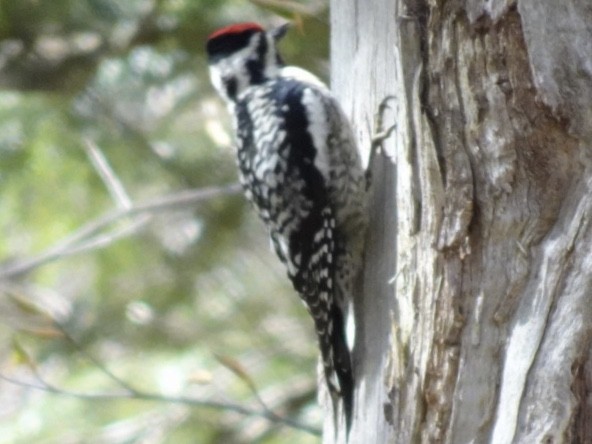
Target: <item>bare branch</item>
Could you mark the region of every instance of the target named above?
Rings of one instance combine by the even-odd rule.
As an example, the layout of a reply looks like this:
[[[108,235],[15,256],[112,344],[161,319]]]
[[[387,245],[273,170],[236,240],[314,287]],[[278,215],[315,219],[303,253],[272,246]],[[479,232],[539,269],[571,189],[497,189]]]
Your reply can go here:
[[[115,240],[121,238],[123,233],[117,235],[111,234],[111,241],[106,238],[102,239],[95,237],[116,222],[129,217],[140,216],[196,205],[217,197],[235,194],[240,191],[240,184],[233,184],[225,186],[209,187],[184,191],[170,195],[161,197],[126,208],[111,211],[98,218],[87,223],[71,234],[43,252],[33,257],[12,263],[0,268],[0,279],[13,278],[26,274],[43,265],[62,258],[88,250],[95,243],[94,248],[105,246]],[[133,231],[138,231],[136,227]]]
[[[33,383],[16,379],[0,373],[0,379],[22,387],[44,391],[50,393],[86,400],[116,401],[130,399],[178,404],[224,411],[231,411],[246,416],[253,416],[262,417],[273,423],[282,424],[297,430],[305,432],[315,436],[321,436],[321,431],[317,428],[288,418],[282,417],[268,410],[264,409],[259,410],[247,407],[234,403],[204,400],[191,397],[181,396],[173,396],[141,391],[104,393],[95,393],[81,392],[63,389],[49,384],[42,380],[38,383]]]
[[[111,393],[95,393],[81,392],[64,389],[47,381],[34,363],[33,359],[27,354],[28,367],[37,381],[37,383],[18,380],[0,373],[0,378],[15,385],[44,391],[60,395],[90,400],[115,400],[132,399],[161,402],[165,402],[230,411],[247,416],[256,416],[265,418],[271,422],[285,425],[318,436],[322,433],[320,429],[279,415],[266,406],[252,381],[248,384],[257,401],[262,406],[259,410],[232,403],[202,400],[191,397],[166,395],[144,391],[137,388],[111,371],[105,364],[90,353],[73,337],[62,323],[54,318],[53,323],[60,331],[62,335],[83,357],[87,359],[102,373],[120,387],[123,391]]]
[[[124,238],[138,233],[147,226],[149,222],[153,219],[153,215],[147,214],[137,216],[124,226],[115,228],[108,232],[103,234],[99,234],[67,249],[62,252],[59,258],[80,254],[85,252],[104,248]]]

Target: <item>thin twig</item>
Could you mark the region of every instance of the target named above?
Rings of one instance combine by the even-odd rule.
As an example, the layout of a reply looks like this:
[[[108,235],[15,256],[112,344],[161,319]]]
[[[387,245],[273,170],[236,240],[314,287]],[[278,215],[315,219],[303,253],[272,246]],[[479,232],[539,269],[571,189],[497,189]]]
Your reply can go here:
[[[87,138],[84,141],[85,149],[90,160],[93,166],[103,181],[106,187],[113,199],[116,203],[118,208],[123,209],[129,209],[132,205],[132,201],[125,189],[122,182],[119,178],[98,146],[91,140]]]
[[[223,355],[215,354],[215,356],[219,363],[225,367],[238,377],[249,389],[263,410],[273,417],[282,418],[274,412],[266,403],[261,396],[254,380],[242,366],[238,361]]]
[[[100,360],[86,350],[84,346],[77,341],[69,332],[63,324],[54,318],[53,321],[54,325],[58,328],[66,340],[71,343],[78,353],[79,353],[91,362],[96,368],[129,393],[132,394],[138,393],[138,390],[132,386],[132,385],[115,374]]]
[[[191,397],[183,396],[172,396],[146,392],[142,391],[111,393],[90,393],[67,390],[41,382],[41,384],[32,383],[15,379],[0,373],[0,379],[19,386],[44,391],[50,393],[87,400],[92,400],[115,401],[128,399],[170,403],[186,405],[233,412],[247,416],[256,416],[265,418],[274,423],[280,423],[300,431],[303,431],[315,436],[321,436],[321,431],[317,428],[288,418],[282,417],[266,410],[259,410],[250,408],[234,403],[202,400]]]
[[[121,227],[116,227],[107,233],[99,234],[62,251],[60,258],[79,254],[104,248],[122,239],[138,233],[150,223],[154,216],[150,214],[145,214],[143,215],[138,215],[126,225]]]
[[[12,278],[26,274],[41,266],[79,251],[80,244],[88,240],[119,220],[129,217],[154,213],[195,205],[214,198],[238,193],[241,189],[239,184],[232,184],[227,186],[211,187],[184,191],[174,194],[157,198],[140,204],[136,204],[129,208],[113,210],[96,219],[89,222],[37,256],[12,263],[0,268],[0,278]],[[86,251],[88,246],[80,250]]]

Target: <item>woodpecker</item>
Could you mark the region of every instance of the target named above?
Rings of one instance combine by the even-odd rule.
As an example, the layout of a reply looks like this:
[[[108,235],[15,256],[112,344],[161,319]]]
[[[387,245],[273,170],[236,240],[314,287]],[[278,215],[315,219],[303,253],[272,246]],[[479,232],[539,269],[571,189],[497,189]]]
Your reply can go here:
[[[241,23],[222,28],[210,35],[206,46],[211,80],[216,90],[226,103],[233,118],[240,176],[246,194],[269,231],[274,250],[287,269],[288,277],[313,318],[319,344],[325,377],[336,416],[341,399],[347,431],[351,424],[353,404],[354,376],[350,352],[346,339],[346,323],[352,301],[352,295],[361,270],[367,218],[366,201],[366,179],[351,127],[336,99],[316,76],[300,68],[285,65],[277,49],[277,43],[286,33],[288,24],[268,31],[255,23]]]

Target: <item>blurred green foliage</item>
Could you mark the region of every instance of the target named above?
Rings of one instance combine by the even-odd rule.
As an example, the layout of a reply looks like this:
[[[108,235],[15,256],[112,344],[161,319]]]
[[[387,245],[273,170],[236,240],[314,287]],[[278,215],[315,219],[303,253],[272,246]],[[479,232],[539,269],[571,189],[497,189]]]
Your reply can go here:
[[[0,394],[0,444],[41,443],[315,443],[319,439],[305,432],[252,415],[171,402],[127,399],[87,399],[51,392],[48,388],[84,394],[122,394],[127,389],[109,375],[109,370],[138,391],[236,404],[258,411],[262,408],[248,381],[253,381],[261,398],[275,413],[320,428],[321,415],[316,403],[316,346],[312,325],[270,249],[264,229],[240,194],[219,195],[199,204],[121,218],[88,238],[96,242],[76,255],[71,249],[22,273],[13,273],[15,265],[40,257],[83,226],[126,204],[108,186],[119,182],[133,204],[191,189],[235,183],[237,177],[226,112],[209,85],[203,47],[208,34],[218,27],[236,21],[254,20],[271,27],[291,18],[297,24],[282,45],[285,59],[327,77],[327,9],[324,1],[239,0],[0,0],[0,234]],[[105,158],[116,178],[105,181],[91,159],[90,146]],[[47,387],[40,390],[16,384],[4,378]]]

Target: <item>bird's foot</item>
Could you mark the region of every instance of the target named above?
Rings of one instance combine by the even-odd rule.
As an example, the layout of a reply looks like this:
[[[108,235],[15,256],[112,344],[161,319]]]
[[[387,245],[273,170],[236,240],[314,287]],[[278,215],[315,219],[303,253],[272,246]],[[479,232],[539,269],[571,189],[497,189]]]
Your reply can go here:
[[[384,129],[384,113],[389,107],[388,103],[392,100],[396,100],[394,96],[388,95],[379,104],[377,112],[374,117],[374,125],[373,134],[371,139],[370,156],[366,173],[366,178],[367,188],[369,188],[371,184],[371,169],[375,156],[382,151],[384,141],[389,138],[396,127],[396,123]]]

